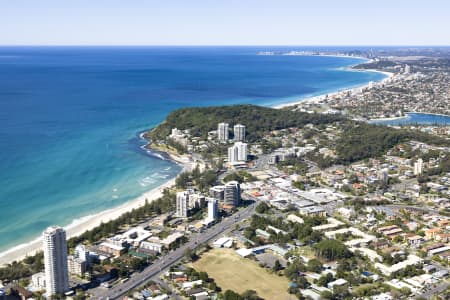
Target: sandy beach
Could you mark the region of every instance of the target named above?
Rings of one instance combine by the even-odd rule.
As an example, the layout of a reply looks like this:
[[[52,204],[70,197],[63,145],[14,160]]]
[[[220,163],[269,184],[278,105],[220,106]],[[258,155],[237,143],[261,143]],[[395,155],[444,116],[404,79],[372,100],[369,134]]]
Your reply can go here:
[[[106,210],[93,215],[86,216],[74,221],[70,224],[64,227],[66,230],[68,238],[74,237],[80,235],[85,232],[98,226],[103,222],[104,223],[117,218],[127,212],[140,207],[144,205],[146,200],[149,202],[153,201],[161,197],[164,189],[174,186],[176,177],[145,193],[140,196],[117,207]],[[38,237],[30,242],[16,246],[4,252],[0,253],[0,266],[23,259],[27,256],[33,255],[42,249],[42,242],[40,237]],[[194,163],[184,156],[179,156],[169,155],[170,159],[183,167],[180,173],[192,169]]]
[[[408,115],[404,115],[406,116],[394,117],[379,118],[373,119],[369,119],[368,122],[374,122],[381,121],[379,122],[388,121],[392,121],[399,120],[403,119],[408,118]]]
[[[166,188],[172,187],[175,183],[175,177],[167,182],[143,194],[137,198],[129,201],[117,207],[78,219],[65,227],[68,238],[78,236],[86,231],[96,227],[101,224],[117,218],[127,212],[144,205],[145,201],[153,201],[162,196],[162,191]],[[0,253],[0,265],[8,264],[16,260],[20,260],[27,256],[34,254],[42,249],[40,237],[36,237],[33,241],[16,246],[4,252]],[[308,102],[313,103],[318,103],[324,99],[327,95],[329,97],[350,91],[356,91],[369,85],[369,83],[362,86],[343,89],[332,93],[325,93],[314,97],[304,98],[295,101],[273,106],[278,109],[296,105],[296,104]],[[184,167],[180,172],[192,169],[195,163],[185,156],[178,156],[167,153],[163,155]],[[356,70],[351,67],[348,67],[349,70],[358,72],[361,71],[368,71],[384,73],[387,77],[381,81],[374,83],[379,84],[390,79],[395,74],[373,70]]]
[[[319,95],[310,97],[301,98],[295,101],[284,103],[273,106],[273,108],[280,109],[301,104],[309,103],[314,104],[318,104],[322,102],[327,96],[330,98],[349,92],[355,93],[360,91],[361,89],[369,87],[370,81],[369,83],[359,86],[341,89],[337,91],[329,93],[323,93]],[[390,80],[394,77],[394,73],[376,70],[372,69],[364,70],[355,69],[351,67],[345,69],[355,72],[375,72],[384,74],[387,77],[379,81],[372,83],[378,85]]]

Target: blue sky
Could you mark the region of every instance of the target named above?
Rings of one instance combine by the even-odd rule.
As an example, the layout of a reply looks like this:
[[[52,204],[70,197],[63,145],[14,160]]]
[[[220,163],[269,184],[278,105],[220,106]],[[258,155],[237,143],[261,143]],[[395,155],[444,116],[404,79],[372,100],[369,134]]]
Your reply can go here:
[[[438,0],[380,0],[374,1],[354,0],[208,0],[16,0],[0,0],[0,45],[450,45],[450,1]]]

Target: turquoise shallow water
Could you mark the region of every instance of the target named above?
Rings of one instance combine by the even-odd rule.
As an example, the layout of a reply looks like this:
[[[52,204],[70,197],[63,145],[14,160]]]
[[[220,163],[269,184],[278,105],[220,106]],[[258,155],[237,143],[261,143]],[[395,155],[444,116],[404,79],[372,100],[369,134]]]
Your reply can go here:
[[[159,185],[177,174],[179,167],[170,162],[150,156],[140,149],[139,133],[160,123],[170,111],[181,107],[244,103],[271,105],[307,95],[312,95],[360,85],[384,78],[382,74],[370,72],[349,72],[341,68],[360,62],[356,59],[330,57],[264,56],[254,55],[259,51],[274,50],[266,47],[151,47],[122,48],[118,47],[25,47],[2,47],[0,52],[0,204],[2,215],[0,222],[0,251],[37,237],[44,228],[52,224],[67,225],[75,219],[113,207],[132,199],[146,191]]]
[[[405,117],[397,119],[389,120],[372,120],[371,123],[375,124],[386,125],[390,125],[395,126],[420,124],[423,125],[450,125],[450,116],[442,115],[431,114],[421,113],[407,113]]]

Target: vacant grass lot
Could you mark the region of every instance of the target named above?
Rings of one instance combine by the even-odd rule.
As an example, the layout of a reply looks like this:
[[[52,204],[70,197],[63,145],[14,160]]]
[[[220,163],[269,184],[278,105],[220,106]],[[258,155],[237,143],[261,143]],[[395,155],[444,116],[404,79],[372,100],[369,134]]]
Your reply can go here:
[[[242,258],[231,249],[212,249],[202,255],[200,259],[193,263],[193,267],[198,271],[204,271],[208,273],[224,291],[228,289],[241,293],[247,290],[255,290],[259,296],[265,299],[277,299],[281,300],[290,299],[296,299],[296,297],[287,293],[289,282],[287,278],[270,273],[261,267],[255,262],[251,260]]]

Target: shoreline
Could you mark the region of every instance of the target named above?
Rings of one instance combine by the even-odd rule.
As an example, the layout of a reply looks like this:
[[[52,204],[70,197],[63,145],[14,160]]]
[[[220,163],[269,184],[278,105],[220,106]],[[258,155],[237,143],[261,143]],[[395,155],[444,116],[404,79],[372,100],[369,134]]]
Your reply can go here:
[[[89,230],[93,229],[103,223],[116,219],[125,213],[144,205],[145,201],[152,202],[163,196],[163,189],[174,187],[176,178],[183,172],[192,169],[194,162],[190,160],[187,156],[179,156],[168,153],[163,153],[144,148],[150,144],[147,139],[147,144],[141,147],[142,151],[159,153],[161,155],[160,159],[165,159],[170,160],[174,163],[182,167],[176,176],[137,197],[126,202],[121,205],[73,220],[70,224],[63,226],[67,234],[67,239],[78,236]],[[28,242],[20,244],[0,253],[0,267],[14,261],[19,261],[23,259],[27,256],[31,256],[42,250],[42,241],[40,236],[39,236]],[[142,132],[139,136],[144,139]]]
[[[104,223],[117,218],[121,215],[134,209],[143,206],[146,200],[150,202],[155,200],[162,196],[162,191],[166,188],[174,186],[177,176],[183,172],[192,168],[197,162],[193,161],[184,155],[175,155],[171,153],[150,149],[147,147],[151,142],[144,138],[145,132],[141,132],[138,136],[148,142],[140,148],[149,154],[153,154],[156,158],[169,160],[178,165],[183,167],[176,176],[156,187],[144,193],[136,198],[130,200],[118,206],[73,220],[70,224],[63,226],[66,230],[68,239],[79,235],[98,226],[103,222]],[[42,250],[41,237],[39,236],[28,242],[23,243],[13,247],[0,253],[0,266],[16,261],[21,260],[27,256],[33,255],[37,252]],[[267,106],[278,109],[295,106],[300,103],[316,102],[320,102],[326,95],[330,96],[366,87],[370,84],[370,82],[361,86],[345,88],[329,93],[322,93],[315,96],[302,98],[293,102],[289,102]],[[393,73],[386,72],[375,70],[365,70],[353,69],[358,64],[342,67],[348,71],[359,72],[376,72],[385,74],[387,77],[375,83],[381,83],[393,77]],[[370,62],[369,58],[344,55],[327,55],[312,55],[315,56],[325,56],[353,58],[364,60]]]
[[[411,114],[415,114],[428,115],[435,116],[446,117],[450,118],[450,115],[434,113],[420,112],[405,112],[405,116],[398,117],[384,118],[369,119],[368,122],[378,122],[391,121],[395,121],[404,119],[409,118]]]
[[[281,109],[295,106],[301,104],[318,104],[327,97],[333,97],[344,93],[357,91],[361,89],[369,87],[372,82],[368,82],[364,84],[352,87],[342,88],[336,91],[328,93],[321,93],[317,95],[309,96],[295,100],[291,102],[282,103],[273,105],[270,107],[277,109]],[[390,80],[395,76],[395,73],[387,72],[374,69],[355,69],[354,67],[360,64],[350,65],[352,66],[343,67],[344,70],[354,72],[369,72],[380,73],[386,76],[386,77],[378,81],[373,82],[378,85]],[[362,59],[366,60],[366,63],[374,60],[362,57],[349,56],[341,55],[343,56],[331,55],[315,55],[318,56],[325,56],[355,58]]]

